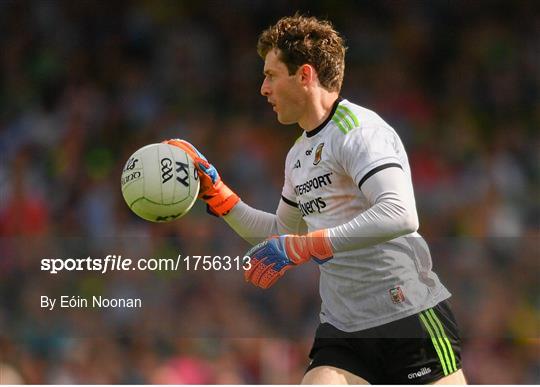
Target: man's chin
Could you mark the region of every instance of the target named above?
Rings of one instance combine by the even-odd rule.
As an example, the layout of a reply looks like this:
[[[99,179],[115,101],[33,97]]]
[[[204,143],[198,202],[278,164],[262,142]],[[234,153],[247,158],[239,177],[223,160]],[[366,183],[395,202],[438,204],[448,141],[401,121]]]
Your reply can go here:
[[[278,114],[277,117],[278,122],[283,125],[288,125],[295,124],[296,122],[296,121],[282,117]]]

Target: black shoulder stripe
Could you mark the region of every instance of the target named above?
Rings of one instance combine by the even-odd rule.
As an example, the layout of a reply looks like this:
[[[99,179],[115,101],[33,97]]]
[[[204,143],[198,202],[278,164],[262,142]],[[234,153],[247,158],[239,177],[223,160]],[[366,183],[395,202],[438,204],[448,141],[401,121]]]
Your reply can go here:
[[[288,199],[283,196],[281,196],[282,200],[287,204],[296,208],[298,207],[298,204],[295,202]]]
[[[361,189],[361,187],[366,180],[375,174],[380,171],[388,168],[395,167],[402,169],[403,169],[401,165],[397,163],[388,163],[377,167],[368,172],[361,180],[358,185],[359,189]]]

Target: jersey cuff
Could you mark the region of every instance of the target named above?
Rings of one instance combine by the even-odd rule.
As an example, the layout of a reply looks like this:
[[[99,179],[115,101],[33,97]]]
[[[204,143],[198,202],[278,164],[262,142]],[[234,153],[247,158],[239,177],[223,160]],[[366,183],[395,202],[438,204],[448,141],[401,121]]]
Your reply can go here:
[[[283,201],[287,204],[296,208],[298,208],[298,204],[295,202],[286,198],[282,195],[281,197]]]
[[[396,163],[388,163],[379,166],[371,170],[362,178],[358,184],[359,189],[361,189],[361,187],[366,180],[375,174],[380,171],[388,168],[395,167],[399,168],[403,170],[402,166],[400,164]]]

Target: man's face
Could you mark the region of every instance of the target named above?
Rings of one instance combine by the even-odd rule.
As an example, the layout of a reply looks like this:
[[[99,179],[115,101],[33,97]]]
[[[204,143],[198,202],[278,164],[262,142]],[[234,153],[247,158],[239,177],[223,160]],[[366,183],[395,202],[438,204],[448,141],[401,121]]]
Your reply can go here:
[[[277,113],[277,118],[280,123],[285,124],[291,124],[299,122],[304,112],[305,98],[305,93],[298,74],[289,75],[287,67],[279,58],[279,52],[275,49],[268,52],[265,59],[264,70],[265,77],[260,90],[262,95],[266,97],[269,103],[273,106],[273,110]]]

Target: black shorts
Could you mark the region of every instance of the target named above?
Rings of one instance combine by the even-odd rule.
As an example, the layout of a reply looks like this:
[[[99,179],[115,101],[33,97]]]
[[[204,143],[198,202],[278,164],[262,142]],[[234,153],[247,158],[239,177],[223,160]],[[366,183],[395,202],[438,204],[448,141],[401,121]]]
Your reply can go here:
[[[372,384],[424,384],[433,382],[460,369],[461,364],[459,335],[456,322],[447,301],[443,301],[434,307],[408,317],[376,327],[356,332],[344,332],[327,323],[320,324],[317,330],[313,346],[310,353],[311,363],[306,372],[318,366],[331,366],[345,370],[359,376]]]

